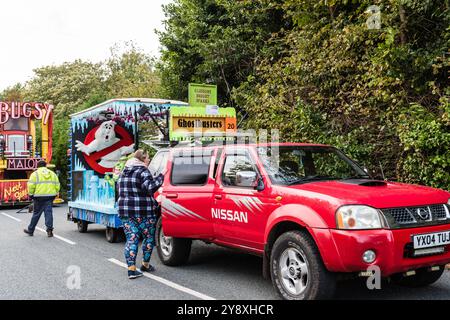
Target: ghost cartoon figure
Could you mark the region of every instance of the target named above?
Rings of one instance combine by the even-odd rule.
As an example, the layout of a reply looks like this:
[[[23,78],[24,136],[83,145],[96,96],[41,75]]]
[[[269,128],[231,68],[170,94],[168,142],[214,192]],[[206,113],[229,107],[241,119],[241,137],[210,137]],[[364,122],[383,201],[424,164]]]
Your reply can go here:
[[[95,138],[90,144],[86,145],[80,141],[76,141],[76,146],[77,151],[81,152],[89,156],[92,153],[101,151],[118,143],[120,139],[116,137],[115,130],[116,123],[113,121],[108,121],[102,123],[95,133]],[[130,154],[134,151],[134,144],[128,146],[124,146],[115,150],[101,158],[99,165],[105,168],[114,168],[116,164],[122,156]]]

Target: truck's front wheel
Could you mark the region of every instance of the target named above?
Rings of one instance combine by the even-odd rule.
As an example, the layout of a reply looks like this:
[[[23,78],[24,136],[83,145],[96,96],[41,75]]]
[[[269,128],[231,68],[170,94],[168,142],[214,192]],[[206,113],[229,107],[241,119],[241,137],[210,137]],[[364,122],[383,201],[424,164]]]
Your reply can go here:
[[[271,275],[273,285],[281,297],[288,300],[304,300],[327,299],[332,297],[334,293],[336,285],[336,281],[335,276],[326,269],[323,263],[319,252],[313,240],[310,235],[303,231],[291,231],[283,234],[277,239],[273,247],[270,258],[271,264]]]
[[[183,264],[187,262],[189,258],[190,254],[192,241],[191,239],[187,239],[168,237],[165,236],[162,227],[162,219],[160,218],[157,223],[156,234],[155,233],[158,254],[161,260],[165,265],[172,266],[178,266]]]

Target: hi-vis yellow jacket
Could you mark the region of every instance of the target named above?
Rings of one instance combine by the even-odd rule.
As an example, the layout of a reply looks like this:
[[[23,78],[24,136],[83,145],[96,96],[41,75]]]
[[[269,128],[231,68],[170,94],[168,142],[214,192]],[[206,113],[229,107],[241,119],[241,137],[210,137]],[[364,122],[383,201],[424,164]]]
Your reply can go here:
[[[56,174],[52,171],[44,167],[38,169],[32,173],[28,181],[28,191],[30,196],[39,197],[50,197],[57,196],[60,190],[60,185],[59,180]]]

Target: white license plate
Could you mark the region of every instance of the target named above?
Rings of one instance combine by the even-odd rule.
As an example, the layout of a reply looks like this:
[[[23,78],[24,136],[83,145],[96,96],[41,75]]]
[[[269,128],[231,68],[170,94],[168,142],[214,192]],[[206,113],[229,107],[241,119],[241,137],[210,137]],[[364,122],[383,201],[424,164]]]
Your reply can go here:
[[[445,232],[429,233],[430,234],[413,235],[412,237],[414,245],[414,249],[428,248],[437,246],[441,246],[450,244],[450,231],[443,231]]]

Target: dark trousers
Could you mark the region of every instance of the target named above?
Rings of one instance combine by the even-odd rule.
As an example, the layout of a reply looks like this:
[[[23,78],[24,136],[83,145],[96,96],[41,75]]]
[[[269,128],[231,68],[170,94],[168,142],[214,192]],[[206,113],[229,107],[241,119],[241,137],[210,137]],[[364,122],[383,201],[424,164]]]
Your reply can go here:
[[[54,198],[34,198],[33,203],[33,214],[28,230],[32,233],[34,232],[41,216],[43,212],[45,216],[45,223],[47,230],[53,230],[53,214],[52,210],[53,202]]]

